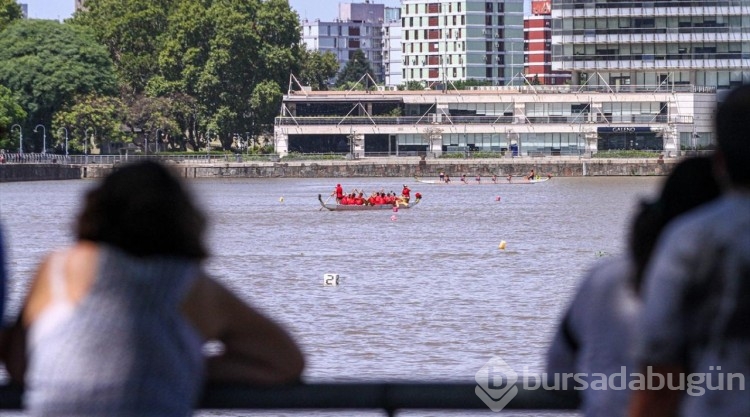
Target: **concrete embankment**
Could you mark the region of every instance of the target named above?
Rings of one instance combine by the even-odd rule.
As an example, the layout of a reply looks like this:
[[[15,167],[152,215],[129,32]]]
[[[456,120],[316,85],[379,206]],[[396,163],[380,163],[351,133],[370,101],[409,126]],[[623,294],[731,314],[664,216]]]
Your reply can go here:
[[[528,174],[532,169],[539,175],[561,177],[602,176],[659,176],[668,174],[679,158],[655,159],[614,159],[542,158],[493,159],[470,159],[464,160],[432,159],[422,160],[418,158],[401,157],[397,158],[366,158],[350,161],[313,161],[222,163],[170,162],[181,177],[188,178],[300,178],[371,177],[437,177],[441,171],[456,179],[464,174],[471,178],[477,175],[485,177]],[[113,169],[113,165],[3,164],[0,168],[0,182],[17,181],[77,179],[84,178],[101,178]]]

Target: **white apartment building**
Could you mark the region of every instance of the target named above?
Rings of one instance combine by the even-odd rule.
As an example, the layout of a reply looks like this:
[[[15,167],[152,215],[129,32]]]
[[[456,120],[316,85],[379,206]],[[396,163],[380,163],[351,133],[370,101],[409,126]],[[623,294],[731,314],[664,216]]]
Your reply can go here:
[[[342,69],[357,49],[362,50],[369,61],[375,74],[376,81],[382,82],[386,79],[384,55],[389,52],[391,43],[386,43],[384,37],[385,32],[393,36],[392,31],[385,20],[385,7],[381,4],[374,4],[369,3],[339,3],[339,17],[329,22],[324,22],[317,19],[312,22],[304,18],[301,22],[301,34],[302,42],[307,45],[308,50],[317,50],[323,52],[334,52]]]
[[[402,0],[402,31],[403,75],[404,81],[424,81],[430,84],[470,79],[491,81],[495,85],[506,85],[516,81],[524,68],[524,35],[523,24],[524,0],[489,1],[479,0],[448,1],[444,0]]]

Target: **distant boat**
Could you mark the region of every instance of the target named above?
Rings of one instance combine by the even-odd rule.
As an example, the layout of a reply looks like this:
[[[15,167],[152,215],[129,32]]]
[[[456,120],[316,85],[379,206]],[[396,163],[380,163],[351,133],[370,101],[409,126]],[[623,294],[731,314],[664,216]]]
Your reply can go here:
[[[483,177],[481,181],[477,182],[474,178],[467,178],[465,182],[460,179],[447,182],[439,180],[425,180],[415,176],[415,180],[420,183],[426,184],[445,185],[513,185],[534,184],[548,181],[553,177],[549,175],[545,177],[537,177],[534,179],[529,180],[526,176],[517,177],[519,176],[507,177],[499,177],[493,182],[491,178]]]
[[[331,211],[356,211],[379,210],[392,210],[397,206],[393,204],[369,205],[346,205],[325,203],[322,198],[321,194],[318,194],[318,199],[322,207]],[[398,205],[398,209],[408,209],[418,204],[421,200],[421,195],[413,201],[407,204],[399,203]]]

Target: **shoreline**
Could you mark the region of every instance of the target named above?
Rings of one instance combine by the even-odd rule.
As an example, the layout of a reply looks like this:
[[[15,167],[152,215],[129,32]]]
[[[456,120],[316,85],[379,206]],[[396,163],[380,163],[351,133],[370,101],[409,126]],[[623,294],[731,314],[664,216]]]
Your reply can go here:
[[[441,171],[455,179],[464,174],[468,177],[497,177],[526,175],[533,169],[539,176],[568,177],[605,176],[663,176],[668,174],[672,168],[683,157],[669,158],[611,159],[551,157],[536,157],[485,159],[422,159],[418,157],[398,157],[394,158],[366,158],[342,161],[326,161],[304,160],[281,162],[270,162],[184,161],[165,159],[182,178],[343,178],[366,177],[412,177],[437,178]],[[6,164],[0,165],[0,182],[88,179],[100,178],[108,174],[117,164]]]

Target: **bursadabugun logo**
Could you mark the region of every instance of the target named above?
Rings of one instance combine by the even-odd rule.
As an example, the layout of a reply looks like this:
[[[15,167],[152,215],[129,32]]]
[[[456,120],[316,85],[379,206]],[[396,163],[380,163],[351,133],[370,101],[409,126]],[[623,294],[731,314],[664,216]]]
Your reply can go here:
[[[518,379],[518,374],[503,360],[500,357],[494,356],[475,374],[475,379],[478,385],[475,389],[476,394],[492,411],[497,412],[501,411],[518,393],[518,389],[515,385]]]

